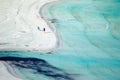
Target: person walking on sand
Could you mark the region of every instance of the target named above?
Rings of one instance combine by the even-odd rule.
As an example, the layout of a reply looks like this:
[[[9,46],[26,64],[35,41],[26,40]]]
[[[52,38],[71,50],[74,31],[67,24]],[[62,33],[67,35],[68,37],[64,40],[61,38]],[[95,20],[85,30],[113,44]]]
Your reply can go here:
[[[44,33],[45,32],[45,28],[43,28]]]
[[[38,30],[40,30],[40,27],[38,25]]]

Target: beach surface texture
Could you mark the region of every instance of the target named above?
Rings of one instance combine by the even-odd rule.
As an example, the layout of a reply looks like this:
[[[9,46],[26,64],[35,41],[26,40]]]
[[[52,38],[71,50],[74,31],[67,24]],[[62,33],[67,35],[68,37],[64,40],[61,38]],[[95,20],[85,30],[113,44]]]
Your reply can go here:
[[[40,51],[49,52],[56,48],[58,46],[57,43],[56,33],[55,35],[56,30],[54,28],[54,30],[49,27],[50,25],[43,20],[43,16],[41,15],[40,14],[40,9],[42,9],[41,6],[43,6],[43,5],[56,0],[11,0],[0,0],[0,51],[13,51],[17,50],[21,51]],[[53,27],[52,25],[51,27]]]
[[[52,0],[0,0],[0,12],[0,53],[0,80],[120,80],[120,0],[58,0],[60,1]]]

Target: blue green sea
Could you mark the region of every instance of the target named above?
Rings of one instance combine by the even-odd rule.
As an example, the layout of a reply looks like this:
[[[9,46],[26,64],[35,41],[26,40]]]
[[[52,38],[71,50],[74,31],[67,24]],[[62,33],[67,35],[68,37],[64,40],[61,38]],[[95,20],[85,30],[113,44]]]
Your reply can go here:
[[[25,79],[32,80],[120,80],[120,0],[60,0],[62,1],[55,2],[44,7],[45,11],[45,15],[48,20],[53,21],[54,26],[57,30],[62,42],[62,44],[60,48],[52,52],[52,54],[38,53],[32,52],[12,51],[14,52],[4,51],[0,52],[0,57],[6,57],[3,59],[8,59],[7,61],[15,70],[19,76]]]

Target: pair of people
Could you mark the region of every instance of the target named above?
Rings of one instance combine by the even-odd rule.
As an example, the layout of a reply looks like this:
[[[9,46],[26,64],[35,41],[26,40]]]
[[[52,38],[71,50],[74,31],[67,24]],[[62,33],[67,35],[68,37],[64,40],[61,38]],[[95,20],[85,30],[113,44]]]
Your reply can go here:
[[[46,29],[44,27],[42,31],[44,31],[44,33]],[[38,30],[41,30],[39,26],[38,25]]]

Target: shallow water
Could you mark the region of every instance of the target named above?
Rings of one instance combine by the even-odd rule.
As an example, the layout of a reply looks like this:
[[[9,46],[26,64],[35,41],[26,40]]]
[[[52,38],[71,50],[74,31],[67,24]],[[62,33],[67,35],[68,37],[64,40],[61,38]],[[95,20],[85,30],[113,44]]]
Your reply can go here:
[[[12,56],[12,59],[14,59],[14,62],[8,59],[7,58],[7,62],[11,63],[20,76],[21,76],[30,80],[120,80],[120,49],[120,26],[119,28],[120,22],[119,24],[120,18],[120,0],[67,0],[63,0],[63,1],[49,5],[45,7],[45,15],[47,16],[48,20],[54,20],[54,24],[56,28],[59,33],[62,40],[62,47],[51,54],[32,53],[30,52],[1,52],[0,56],[4,57],[7,56]],[[43,65],[38,64],[43,62],[46,65],[50,65],[47,68]],[[38,72],[38,68],[42,71],[51,71],[49,72],[44,73],[42,72]],[[35,61],[30,58],[37,58],[38,63],[34,63]],[[22,57],[19,61],[15,61],[16,57]],[[21,63],[22,60],[24,63],[24,67]],[[15,63],[19,63],[16,66]],[[39,68],[37,65],[40,65]],[[25,66],[29,66],[26,68]],[[34,65],[32,66],[29,64]]]

